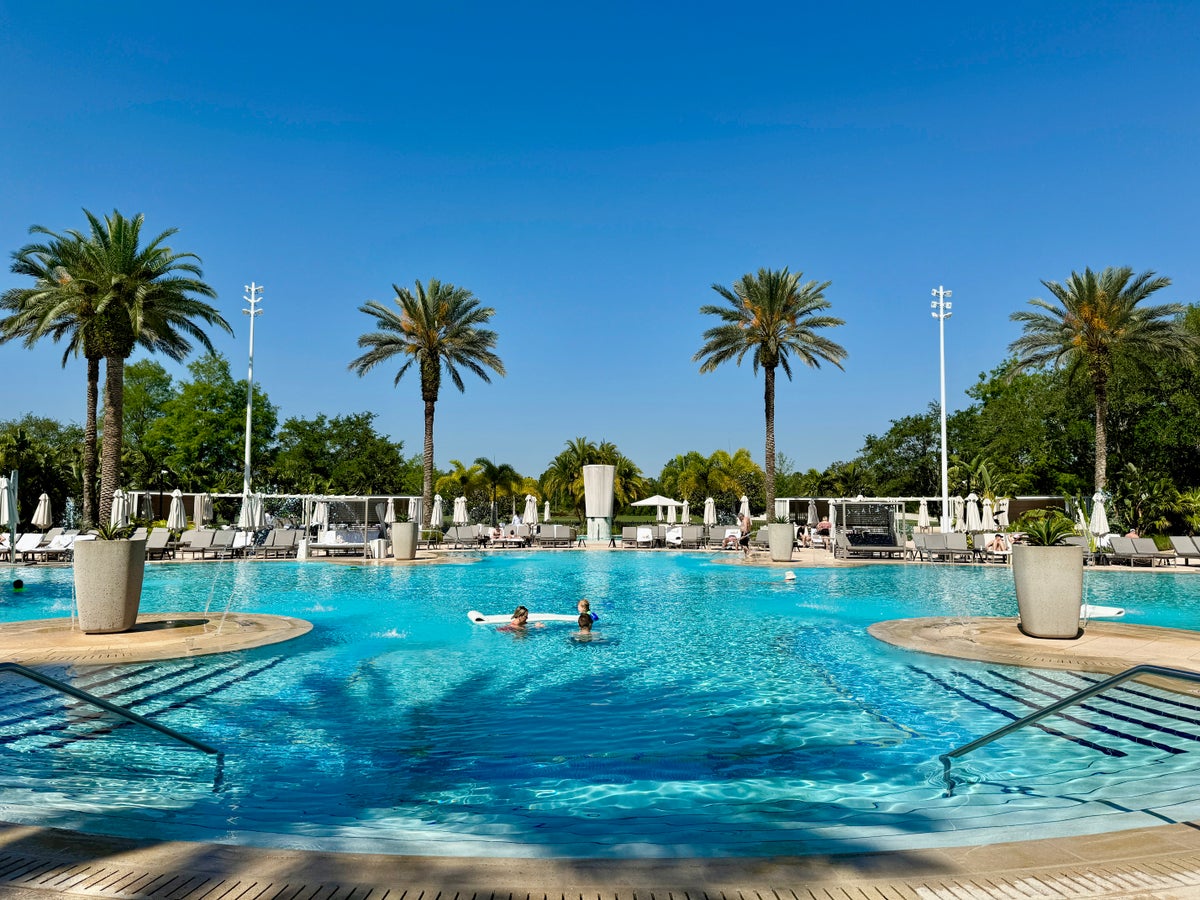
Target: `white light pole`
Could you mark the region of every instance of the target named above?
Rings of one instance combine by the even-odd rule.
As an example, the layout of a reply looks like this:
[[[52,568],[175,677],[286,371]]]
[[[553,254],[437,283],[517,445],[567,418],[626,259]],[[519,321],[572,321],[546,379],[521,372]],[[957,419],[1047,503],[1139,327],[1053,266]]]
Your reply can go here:
[[[944,328],[945,320],[951,317],[951,303],[946,301],[953,293],[940,286],[931,293],[936,299],[931,304],[933,317],[939,320],[940,364],[940,417],[941,439],[941,530],[944,534],[949,530],[950,522],[948,503],[948,481],[945,368],[945,351]]]
[[[249,360],[246,417],[244,467],[243,492],[243,503],[245,503],[251,492],[251,444],[253,385],[254,321],[263,311],[255,307],[261,300],[263,287],[253,283],[245,288],[247,295],[243,297],[250,305],[250,309],[243,309],[243,313],[248,315],[250,319],[249,340]]]

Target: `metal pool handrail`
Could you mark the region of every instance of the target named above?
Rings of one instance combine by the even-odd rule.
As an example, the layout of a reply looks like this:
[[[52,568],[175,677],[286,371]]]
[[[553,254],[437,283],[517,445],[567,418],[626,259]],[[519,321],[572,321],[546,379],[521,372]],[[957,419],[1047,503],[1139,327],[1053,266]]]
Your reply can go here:
[[[950,772],[952,758],[963,756],[997,739],[1104,691],[1109,688],[1142,675],[1155,675],[1200,683],[1200,674],[1191,671],[1149,664],[1142,664],[1078,691],[1041,709],[1008,724],[938,757],[943,764],[948,796],[953,793],[954,784]]]
[[[175,731],[168,727],[147,719],[123,707],[113,704],[94,695],[16,663],[6,662],[0,664],[0,673],[7,672],[23,676],[79,700],[86,702],[131,721],[148,727],[206,753],[223,757],[222,753],[213,747]]]

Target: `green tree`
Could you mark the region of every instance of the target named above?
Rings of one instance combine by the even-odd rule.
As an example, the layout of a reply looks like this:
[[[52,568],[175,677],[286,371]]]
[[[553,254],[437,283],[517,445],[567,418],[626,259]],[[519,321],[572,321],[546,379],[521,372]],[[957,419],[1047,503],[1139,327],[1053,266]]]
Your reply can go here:
[[[393,285],[395,309],[376,301],[369,301],[359,309],[375,320],[379,330],[360,335],[357,346],[368,350],[350,363],[350,369],[363,376],[377,365],[398,356],[404,361],[393,378],[396,385],[414,363],[418,366],[424,411],[424,431],[423,526],[428,528],[434,481],[434,413],[440,390],[443,369],[460,393],[465,389],[460,369],[466,369],[490,384],[489,369],[502,376],[506,373],[502,361],[495,353],[496,333],[483,327],[494,315],[494,308],[481,306],[471,291],[431,278],[427,287],[416,281],[414,291]]]
[[[701,363],[700,372],[708,372],[733,359],[739,366],[747,354],[751,355],[754,373],[761,367],[764,373],[764,405],[766,425],[765,461],[765,500],[768,511],[773,508],[775,493],[775,436],[774,429],[775,373],[778,367],[791,380],[791,355],[816,369],[823,360],[840,368],[847,351],[820,333],[824,329],[844,324],[843,320],[822,313],[831,306],[823,295],[830,282],[810,281],[801,285],[802,273],[790,273],[786,267],[781,270],[760,269],[757,275],[746,274],[730,289],[717,283],[711,286],[729,305],[702,305],[701,314],[717,316],[722,323],[704,332],[705,343],[692,359]]]
[[[235,380],[231,375],[229,361],[220,353],[208,353],[188,365],[190,379],[180,383],[176,395],[163,405],[161,416],[151,423],[145,437],[146,453],[176,475],[185,490],[220,490],[234,487],[240,491],[244,455],[246,379]],[[253,403],[254,413],[251,437],[253,474],[256,480],[271,467],[270,453],[278,419],[277,409],[256,382]]]
[[[485,490],[486,485],[482,477],[481,468],[478,464],[473,464],[469,467],[457,459],[450,460],[451,470],[437,479],[435,486],[436,492],[446,498],[466,497],[470,503],[473,496]]]
[[[82,435],[81,429],[74,425],[64,426],[54,420],[29,414],[20,419],[0,422],[0,474],[6,475],[13,470],[18,470],[18,510],[22,521],[28,523],[32,517],[40,494],[46,493],[50,496],[52,508],[57,516],[63,516],[67,500],[79,483],[74,470],[76,450]]]
[[[1153,306],[1138,305],[1171,282],[1148,271],[1135,277],[1130,267],[1108,268],[1097,274],[1086,268],[1082,275],[1074,271],[1066,283],[1042,281],[1055,300],[1030,299],[1033,309],[1016,311],[1010,318],[1023,326],[1023,334],[1009,346],[1017,357],[1011,368],[1013,373],[1044,367],[1066,365],[1070,373],[1084,372],[1095,404],[1095,490],[1104,490],[1107,481],[1109,385],[1117,359],[1145,360],[1168,358],[1192,361],[1200,347],[1195,337],[1184,328],[1179,318],[1184,308],[1176,303]]]
[[[867,434],[859,459],[882,495],[895,497],[908,496],[934,496],[940,494],[940,418],[937,404],[931,403],[926,412],[893,420],[887,432],[879,436]]]
[[[288,418],[277,434],[277,447],[267,478],[280,492],[291,493],[386,495],[414,493],[420,486],[420,463],[418,457],[404,458],[402,442],[393,442],[374,428],[375,412],[363,412],[328,418],[321,413],[314,419]]]
[[[490,493],[491,513],[491,522],[494,527],[497,523],[497,498],[505,495],[514,496],[517,486],[521,481],[521,475],[508,463],[497,463],[485,457],[480,457],[475,460],[475,465],[479,467],[480,479],[487,487]]]
[[[174,381],[162,365],[152,360],[144,358],[125,367],[124,412],[125,463],[127,484],[149,485],[161,469],[162,461],[151,456],[146,440],[151,425],[162,417],[165,404],[175,397]]]

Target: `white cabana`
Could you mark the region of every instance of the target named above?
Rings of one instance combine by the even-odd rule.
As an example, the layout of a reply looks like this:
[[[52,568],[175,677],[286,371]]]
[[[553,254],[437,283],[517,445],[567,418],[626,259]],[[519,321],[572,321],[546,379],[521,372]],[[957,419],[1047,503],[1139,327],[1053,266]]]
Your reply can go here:
[[[128,498],[126,492],[120,489],[115,489],[113,496],[110,514],[110,526],[121,528],[126,527],[129,523],[129,507]]]
[[[538,513],[536,497],[532,495],[526,495],[524,511],[522,517],[523,524],[534,525],[538,523]]]
[[[681,517],[681,524],[685,525],[690,524],[690,503],[686,498],[683,502]]]
[[[702,522],[705,527],[712,528],[717,524],[715,501],[713,497],[707,497],[704,504]]]
[[[444,519],[444,508],[443,499],[440,494],[435,494],[433,498],[430,521],[430,527],[436,529],[441,530]]]
[[[452,516],[452,523],[457,526],[460,525],[466,525],[470,523],[467,507],[467,501],[465,496],[459,496],[454,502]]]
[[[750,518],[750,508],[748,496],[743,495],[740,500],[738,512],[739,518],[743,516]]]
[[[660,521],[664,520],[663,508],[681,505],[680,501],[665,497],[661,495],[655,495],[629,504],[635,507],[648,507],[652,506],[656,507],[656,519]]]
[[[48,494],[43,492],[40,497],[33,517],[31,523],[33,527],[42,530],[49,529],[53,524],[53,518],[51,508],[51,503]]]
[[[173,492],[168,514],[166,518],[166,526],[169,530],[181,532],[187,529],[187,519],[184,507],[181,490],[177,488]]]
[[[1105,495],[1101,492],[1096,492],[1093,496],[1093,505],[1089,525],[1089,529],[1093,535],[1100,536],[1106,534],[1110,531],[1105,505]]]
[[[919,505],[917,517],[917,529],[928,531],[930,528],[930,517],[928,507],[928,501],[925,499],[921,499]]]
[[[966,497],[965,512],[965,530],[968,532],[977,532],[982,530],[982,522],[978,500],[978,496],[973,491]]]

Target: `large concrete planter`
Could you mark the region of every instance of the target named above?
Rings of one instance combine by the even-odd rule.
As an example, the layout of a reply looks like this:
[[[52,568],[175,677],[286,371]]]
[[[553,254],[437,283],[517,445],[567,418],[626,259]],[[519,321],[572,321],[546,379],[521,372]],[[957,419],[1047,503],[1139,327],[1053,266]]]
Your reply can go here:
[[[794,542],[795,528],[789,523],[770,523],[768,527],[768,540],[771,560],[777,562],[791,561]]]
[[[1022,632],[1031,637],[1053,639],[1074,639],[1081,635],[1080,624],[1083,577],[1083,548],[1075,546],[1034,546],[1017,544],[1013,547],[1012,564]]]
[[[418,539],[418,522],[403,522],[391,525],[391,535],[393,558],[398,559],[404,559],[408,560],[415,559]]]
[[[78,608],[80,630],[85,633],[100,634],[128,631],[136,623],[144,575],[146,544],[144,540],[96,540],[76,542],[73,549],[74,582]]]

